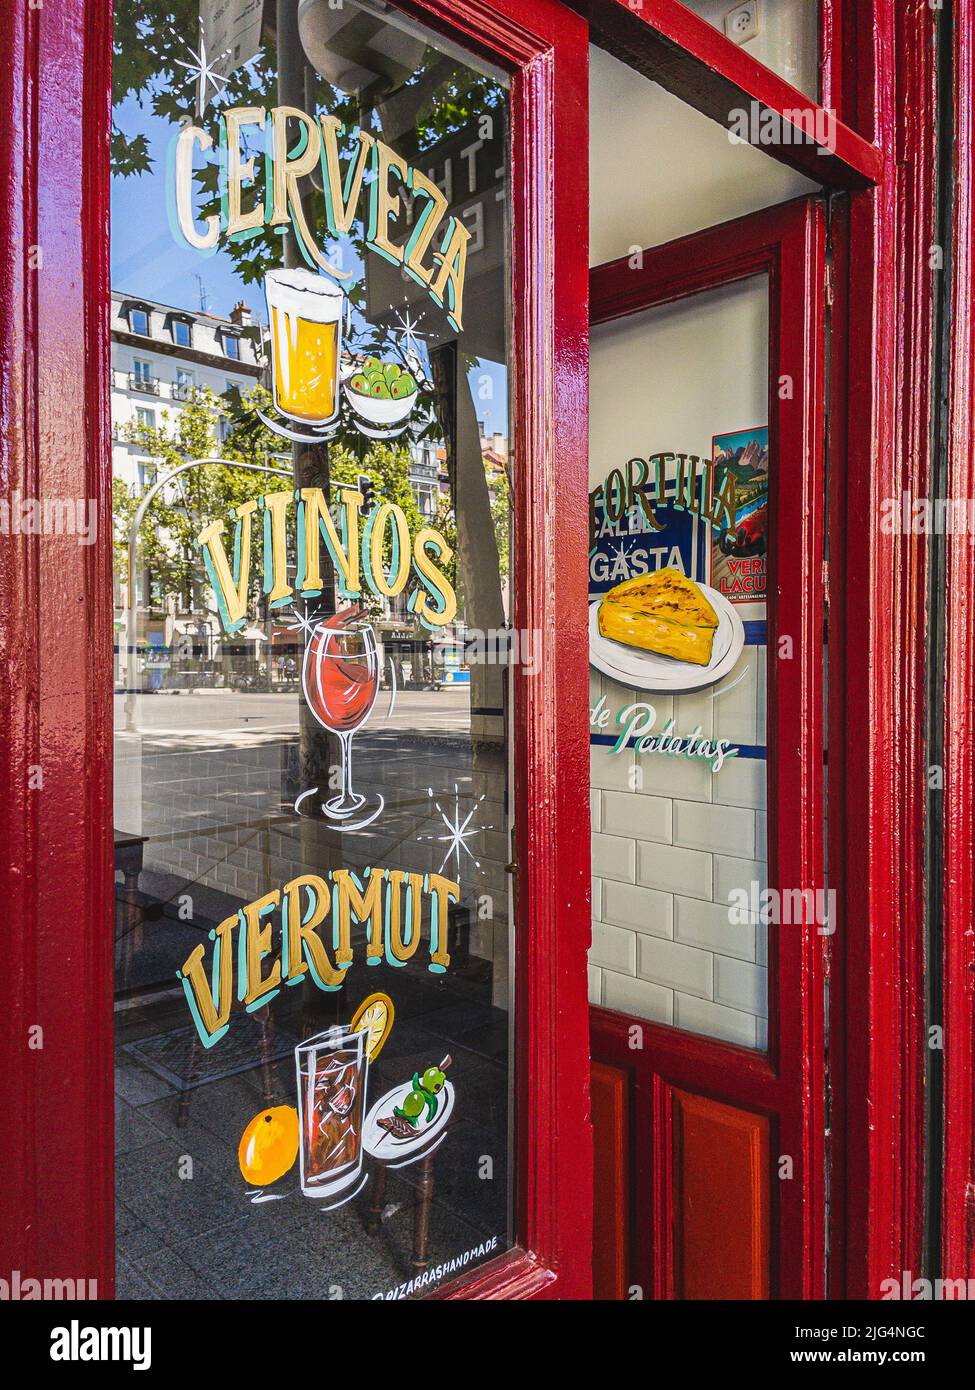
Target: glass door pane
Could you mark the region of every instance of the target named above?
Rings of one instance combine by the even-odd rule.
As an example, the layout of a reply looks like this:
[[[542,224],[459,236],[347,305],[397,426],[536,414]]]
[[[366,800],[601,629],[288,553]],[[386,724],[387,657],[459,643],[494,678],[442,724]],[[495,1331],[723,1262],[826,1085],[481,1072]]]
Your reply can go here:
[[[116,967],[117,1215],[120,1297],[374,1298],[420,1295],[511,1245],[510,1089],[511,945],[508,639],[510,568],[508,97],[507,82],[383,4],[297,0],[262,25],[261,5],[234,8],[174,0],[175,26],[135,0],[117,0],[113,166],[113,458],[116,552]],[[137,299],[150,328],[137,342],[146,375],[132,377],[129,303]],[[153,418],[138,413],[147,380],[154,384]]]
[[[591,535],[590,567],[591,735],[593,843],[593,943],[590,955],[592,1003],[756,1049],[767,1046],[767,928],[761,916],[767,882],[767,593],[769,538],[768,278],[762,275],[596,326],[590,343]]]

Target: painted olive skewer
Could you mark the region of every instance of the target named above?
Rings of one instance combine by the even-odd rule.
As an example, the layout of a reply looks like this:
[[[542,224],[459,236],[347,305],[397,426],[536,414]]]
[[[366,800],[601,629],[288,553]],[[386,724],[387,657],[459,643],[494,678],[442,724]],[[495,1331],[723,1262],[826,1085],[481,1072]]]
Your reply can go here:
[[[428,1125],[434,1121],[439,1108],[439,1097],[446,1080],[444,1073],[453,1061],[451,1055],[447,1054],[438,1065],[427,1068],[422,1075],[414,1072],[411,1089],[403,1101],[402,1106],[394,1107],[393,1116],[378,1122],[388,1133],[400,1131],[396,1137],[406,1137],[405,1126],[415,1131],[425,1108]]]

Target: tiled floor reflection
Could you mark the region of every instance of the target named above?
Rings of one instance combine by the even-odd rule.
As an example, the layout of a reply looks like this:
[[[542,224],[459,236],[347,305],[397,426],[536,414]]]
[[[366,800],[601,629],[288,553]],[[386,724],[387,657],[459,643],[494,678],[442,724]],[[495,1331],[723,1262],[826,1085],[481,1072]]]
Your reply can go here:
[[[372,1298],[413,1278],[422,1165],[389,1171],[380,1210],[374,1169],[357,1197],[329,1213],[299,1192],[298,1165],[270,1191],[275,1200],[256,1203],[240,1173],[236,1148],[251,1117],[270,1105],[296,1105],[295,1048],[302,1040],[350,1019],[364,996],[383,990],[395,1000],[395,1027],[367,1078],[371,1101],[449,1054],[456,1102],[443,1142],[433,1155],[426,1267],[433,1268],[495,1237],[503,1250],[507,1231],[507,1009],[507,893],[503,749],[449,727],[467,717],[460,699],[420,691],[408,716],[447,725],[438,735],[368,730],[357,739],[356,782],[385,799],[385,813],[370,829],[339,836],[331,825],[294,816],[293,801],[302,778],[295,733],[272,730],[286,697],[240,698],[223,733],[211,713],[195,734],[191,724],[221,701],[186,696],[144,700],[138,717],[144,733],[124,736],[125,773],[117,790],[116,825],[123,835],[140,826],[138,843],[117,849],[117,884],[116,963],[117,1246],[119,1296],[143,1298],[330,1298]],[[421,952],[402,969],[366,966],[362,930],[354,928],[355,957],[340,991],[324,994],[309,981],[281,991],[268,1008],[249,1015],[235,1003],[228,1033],[210,1050],[201,1047],[175,971],[210,930],[248,901],[302,872],[370,865],[445,872],[463,881],[463,905],[451,913],[448,973],[434,975]],[[481,830],[461,870],[448,864],[428,789],[478,802]],[[479,920],[486,894],[494,905],[491,921]]]
[[[255,1020],[233,1016],[250,1037],[224,1059],[233,1070],[219,1075],[220,1043],[206,1059],[216,1077],[194,1076],[182,995],[117,1014],[116,1084],[118,1297],[142,1298],[324,1298],[338,1285],[344,1298],[369,1298],[411,1278],[419,1167],[390,1171],[378,1232],[368,1233],[374,1174],[359,1196],[342,1208],[325,1212],[299,1192],[297,1166],[273,1189],[281,1199],[255,1205],[237,1167],[237,1142],[248,1120],[267,1105],[295,1104],[293,1040],[327,1027],[374,987],[375,973],[353,967],[341,1007],[321,996],[280,1003],[268,1028],[272,1035],[263,1060]],[[397,1008],[413,1022],[397,1024],[380,1058],[369,1070],[369,1095],[373,1098],[450,1052],[457,1101],[446,1139],[434,1155],[428,1263],[432,1267],[505,1232],[506,1226],[505,1084],[507,1015],[479,1001],[491,984],[483,969],[470,968],[465,977],[445,982],[404,977],[397,986]],[[493,1159],[493,1178],[480,1177],[485,1155]],[[244,1065],[244,1046],[250,1047],[250,1065]]]

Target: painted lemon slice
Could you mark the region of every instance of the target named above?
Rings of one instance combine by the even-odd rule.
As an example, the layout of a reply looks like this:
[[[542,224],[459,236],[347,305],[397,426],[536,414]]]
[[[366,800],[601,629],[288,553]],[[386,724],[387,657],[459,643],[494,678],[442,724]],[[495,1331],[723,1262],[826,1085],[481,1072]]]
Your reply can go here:
[[[368,1030],[367,1053],[370,1062],[375,1060],[385,1043],[393,1026],[394,1016],[394,1008],[392,1000],[386,994],[376,993],[363,1000],[350,1023],[350,1032]]]
[[[246,1182],[253,1186],[262,1187],[274,1183],[292,1168],[298,1153],[299,1141],[299,1125],[296,1108],[289,1106],[277,1106],[262,1111],[251,1120],[243,1132],[238,1151],[239,1168]]]

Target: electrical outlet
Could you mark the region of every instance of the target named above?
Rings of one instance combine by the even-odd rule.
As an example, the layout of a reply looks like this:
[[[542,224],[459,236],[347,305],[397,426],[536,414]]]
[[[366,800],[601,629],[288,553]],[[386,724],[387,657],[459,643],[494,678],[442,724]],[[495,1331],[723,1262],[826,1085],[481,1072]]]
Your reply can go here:
[[[750,3],[743,3],[727,13],[724,20],[725,34],[733,41],[739,44],[749,41],[759,34],[759,0],[750,0]]]

